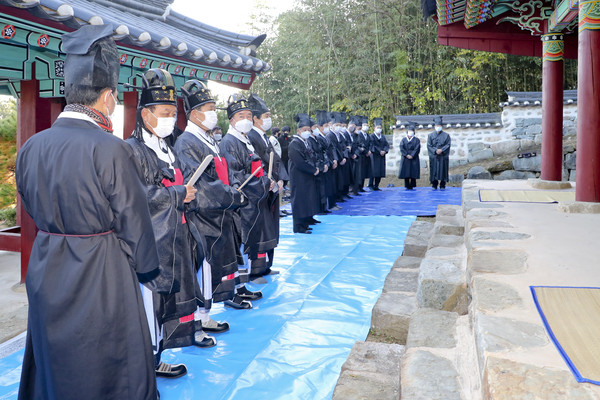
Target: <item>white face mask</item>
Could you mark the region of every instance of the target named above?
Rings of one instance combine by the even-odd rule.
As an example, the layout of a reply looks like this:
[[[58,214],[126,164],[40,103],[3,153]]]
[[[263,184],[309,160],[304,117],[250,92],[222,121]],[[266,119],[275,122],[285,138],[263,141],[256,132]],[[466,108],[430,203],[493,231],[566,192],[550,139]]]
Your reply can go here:
[[[375,131],[376,134],[381,134],[382,132],[382,128],[376,128]]]
[[[213,134],[213,138],[218,142],[221,141],[222,137],[222,134]]]
[[[307,129],[307,131],[300,132],[300,134],[301,138],[306,140],[307,139],[309,138],[311,134],[309,129],[308,131]]]
[[[243,119],[236,122],[234,128],[238,131],[244,134],[246,134],[252,129],[253,125],[251,121],[247,119]]]
[[[369,129],[368,125],[363,125],[362,127],[362,131],[366,133],[366,131],[367,133]]]
[[[325,134],[329,134],[331,131],[332,130],[328,127],[325,127],[324,130]]]
[[[161,138],[164,138],[168,136],[173,132],[176,120],[176,117],[160,117],[160,118],[155,115],[150,111],[151,114],[157,119],[157,123],[156,127],[152,127],[156,135]]]
[[[320,135],[321,133],[320,129],[319,128],[315,128],[315,130],[313,130],[313,133],[316,135]]]
[[[435,126],[435,130],[438,132],[441,132],[442,131],[442,127],[440,126]]]
[[[408,131],[407,134],[408,137],[412,137],[414,136],[414,132],[410,131]]]
[[[216,126],[218,121],[218,117],[216,111],[205,111],[204,112],[200,111],[198,111],[204,113],[204,121],[202,121],[202,125],[208,130],[212,130]]]
[[[263,122],[262,126],[262,130],[266,132],[268,130],[272,127],[272,119],[270,118],[266,118],[262,120]]]
[[[350,126],[348,129],[349,132],[352,133],[356,130],[356,127],[354,126]]]
[[[114,101],[115,106],[112,113],[111,114],[108,107],[107,100],[108,98],[105,99],[105,103],[107,104],[107,117],[112,120],[114,113],[114,112],[116,109],[116,105],[118,105],[117,99],[114,96],[111,90],[110,92],[109,92]]]

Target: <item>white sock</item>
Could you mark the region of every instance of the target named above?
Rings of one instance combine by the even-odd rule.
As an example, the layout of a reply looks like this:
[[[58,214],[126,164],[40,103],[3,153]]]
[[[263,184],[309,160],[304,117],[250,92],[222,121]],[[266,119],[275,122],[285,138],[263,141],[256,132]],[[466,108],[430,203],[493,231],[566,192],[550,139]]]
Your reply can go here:
[[[197,321],[208,322],[210,319],[209,312],[211,311],[204,308],[197,307],[196,311],[194,313],[194,320]]]

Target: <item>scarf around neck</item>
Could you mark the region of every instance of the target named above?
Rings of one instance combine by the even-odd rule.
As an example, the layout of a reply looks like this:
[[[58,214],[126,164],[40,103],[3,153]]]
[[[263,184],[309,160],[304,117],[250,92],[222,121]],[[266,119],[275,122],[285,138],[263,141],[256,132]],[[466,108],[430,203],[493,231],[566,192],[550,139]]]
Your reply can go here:
[[[103,130],[107,132],[112,134],[113,130],[112,121],[101,112],[91,107],[80,104],[69,104],[65,106],[64,111],[69,112],[76,112],[81,113],[89,117]]]

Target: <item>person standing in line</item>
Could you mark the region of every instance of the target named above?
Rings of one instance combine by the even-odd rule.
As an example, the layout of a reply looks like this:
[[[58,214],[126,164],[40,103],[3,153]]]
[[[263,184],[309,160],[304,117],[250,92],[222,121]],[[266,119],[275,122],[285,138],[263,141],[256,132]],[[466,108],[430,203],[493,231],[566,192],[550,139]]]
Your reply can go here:
[[[26,287],[29,306],[26,342],[18,398],[24,400],[116,399],[157,400],[155,364],[139,283],[152,280],[158,273],[159,258],[142,177],[130,146],[112,134],[111,116],[117,105],[117,90],[120,64],[111,25],[85,25],[78,30],[62,35],[62,50],[67,54],[64,66],[66,107],[51,127],[32,136],[19,151],[15,171],[17,188],[25,211],[31,216],[38,230],[31,254],[26,279]]]
[[[317,166],[316,157],[308,142],[311,132],[310,128],[313,124],[307,114],[297,114],[294,119],[297,123],[297,135],[290,144],[289,149],[289,167],[291,186],[291,197],[293,220],[293,233],[300,233],[308,234],[312,233],[310,226],[314,220],[313,216],[319,212],[319,208],[320,200],[318,196],[316,180],[315,177],[321,172]]]
[[[281,150],[281,162],[289,176],[289,158],[288,151],[289,145],[293,139],[290,135],[290,126],[283,126],[279,135],[278,140],[280,144]],[[285,190],[287,188],[288,180],[283,180]]]
[[[386,138],[382,133],[382,118],[374,118],[374,133],[370,136],[371,142],[371,170],[372,176],[369,181],[369,187],[375,191],[380,191],[379,187],[381,180],[381,178],[386,176],[386,155],[389,151],[389,145]]]
[[[443,131],[442,125],[443,121],[441,116],[434,118],[435,130],[428,135],[427,145],[429,157],[430,176],[430,180],[433,190],[437,190],[439,182],[440,189],[444,190],[449,177],[449,157],[451,145],[451,140],[450,135]]]
[[[420,140],[415,135],[415,123],[408,122],[406,136],[401,141],[400,147],[402,159],[401,166],[398,177],[405,180],[405,186],[406,190],[413,190],[416,186],[416,180],[420,178],[420,164],[419,155],[421,147]]]
[[[368,117],[363,116],[361,117],[362,127],[361,131],[362,135],[362,138],[360,138],[362,148],[359,162],[360,166],[361,173],[360,178],[360,183],[359,192],[365,192],[364,188],[366,179],[370,180],[372,176],[371,165],[371,157],[372,153],[371,148],[371,136],[369,133]]]
[[[269,140],[277,155],[281,158],[282,153],[281,149],[281,145],[279,142],[278,138],[280,134],[280,128],[274,126],[271,130],[271,136],[269,136]]]

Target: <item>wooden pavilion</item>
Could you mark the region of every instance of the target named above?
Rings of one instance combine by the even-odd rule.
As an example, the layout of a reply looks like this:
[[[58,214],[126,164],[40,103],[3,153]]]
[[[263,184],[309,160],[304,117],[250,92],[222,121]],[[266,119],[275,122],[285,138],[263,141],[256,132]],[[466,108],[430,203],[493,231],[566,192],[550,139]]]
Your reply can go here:
[[[271,66],[256,57],[256,49],[264,40],[267,35],[249,36],[218,29],[171,10],[172,0],[150,0],[142,2],[129,0],[0,0],[0,50],[2,57],[0,64],[0,94],[16,96],[18,104],[17,150],[35,133],[49,127],[64,108],[64,54],[61,47],[61,34],[75,30],[86,24],[108,24],[112,26],[120,55],[121,64],[118,91],[125,110],[123,132],[133,132],[138,93],[122,86],[126,83],[136,85],[136,76],[149,68],[164,68],[172,74],[178,87],[188,79],[211,80],[242,89],[249,89],[257,74],[270,70]],[[36,230],[35,224],[18,203],[17,216],[18,226],[0,232],[0,250],[21,251],[21,281],[24,281]],[[185,114],[179,111],[178,126],[185,128]],[[180,98],[180,111],[184,110]]]
[[[562,162],[564,58],[578,58],[577,170],[576,181],[576,200],[586,202],[600,202],[600,78],[600,0],[421,0],[424,17],[434,16],[438,24],[438,43],[460,48],[529,56],[543,57],[542,80],[542,166],[541,179],[549,181],[560,181],[562,177]]]

